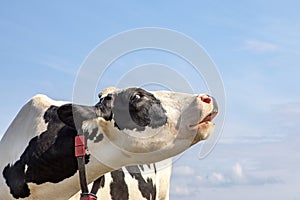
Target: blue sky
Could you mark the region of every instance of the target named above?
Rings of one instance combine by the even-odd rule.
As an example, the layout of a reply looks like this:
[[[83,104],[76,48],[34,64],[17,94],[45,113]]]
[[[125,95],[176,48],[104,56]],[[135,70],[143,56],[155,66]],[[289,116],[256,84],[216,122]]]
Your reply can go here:
[[[300,199],[299,187],[300,183],[300,135],[300,87],[298,83],[300,75],[300,24],[299,1],[256,1],[188,1],[180,3],[176,1],[121,1],[113,3],[109,1],[91,1],[87,2],[67,1],[54,3],[35,1],[0,3],[0,57],[1,61],[0,86],[2,97],[0,101],[0,135],[4,133],[18,111],[27,100],[37,93],[42,93],[56,99],[71,100],[74,80],[78,69],[91,50],[102,41],[115,34],[132,28],[151,27],[159,27],[177,30],[189,36],[203,46],[217,65],[224,82],[226,93],[226,119],[222,136],[217,146],[207,158],[200,160],[196,157],[200,146],[195,146],[178,159],[175,163],[171,189],[171,200],[205,199],[209,200],[228,199],[255,199],[292,200]],[[146,52],[128,58],[122,65],[141,63],[154,59],[160,61],[169,57],[150,53],[150,57]],[[175,59],[167,62],[179,71],[181,63]]]

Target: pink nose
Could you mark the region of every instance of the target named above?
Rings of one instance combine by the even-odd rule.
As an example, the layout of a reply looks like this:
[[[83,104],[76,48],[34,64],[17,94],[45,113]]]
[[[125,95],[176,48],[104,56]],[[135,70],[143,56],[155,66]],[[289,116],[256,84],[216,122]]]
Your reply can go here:
[[[207,95],[201,95],[200,97],[201,101],[206,102],[204,103],[210,104],[212,99],[210,99],[212,98]]]

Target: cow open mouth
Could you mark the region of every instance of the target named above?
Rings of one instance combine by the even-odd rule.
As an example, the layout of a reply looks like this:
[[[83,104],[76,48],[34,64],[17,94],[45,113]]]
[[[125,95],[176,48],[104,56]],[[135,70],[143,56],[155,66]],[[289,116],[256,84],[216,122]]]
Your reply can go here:
[[[199,122],[195,124],[188,126],[192,129],[199,127],[197,126],[204,124],[208,124],[213,123],[212,121],[215,117],[217,115],[218,111],[215,111],[209,114],[205,117]]]
[[[219,112],[216,111],[212,113],[211,113],[204,118],[203,120],[198,123],[199,124],[209,122],[211,122],[217,114]]]
[[[204,140],[208,138],[212,132],[214,127],[214,123],[212,121],[218,113],[216,109],[215,110],[202,119],[202,120],[195,124],[189,126],[189,130],[194,131],[196,131],[197,134],[195,135],[193,140],[191,144],[192,145],[193,145],[202,140]]]

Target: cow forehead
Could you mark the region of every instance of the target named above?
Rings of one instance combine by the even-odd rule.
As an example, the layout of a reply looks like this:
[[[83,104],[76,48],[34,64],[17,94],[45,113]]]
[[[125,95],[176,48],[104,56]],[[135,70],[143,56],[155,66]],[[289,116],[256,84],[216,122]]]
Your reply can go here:
[[[196,95],[191,94],[181,93],[169,91],[152,91],[153,95],[162,102],[167,105],[177,106],[178,105],[182,105],[188,103],[193,103],[191,102],[195,101]]]

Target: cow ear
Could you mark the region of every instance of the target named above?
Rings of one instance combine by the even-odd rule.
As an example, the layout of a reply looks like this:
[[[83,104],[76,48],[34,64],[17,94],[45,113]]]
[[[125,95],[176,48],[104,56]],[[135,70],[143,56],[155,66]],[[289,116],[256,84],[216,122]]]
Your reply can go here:
[[[97,118],[96,109],[94,106],[85,106],[73,104],[67,104],[60,106],[57,111],[59,119],[68,126],[72,127],[76,129],[76,128],[75,124],[81,126],[83,121],[89,120],[92,119]]]

